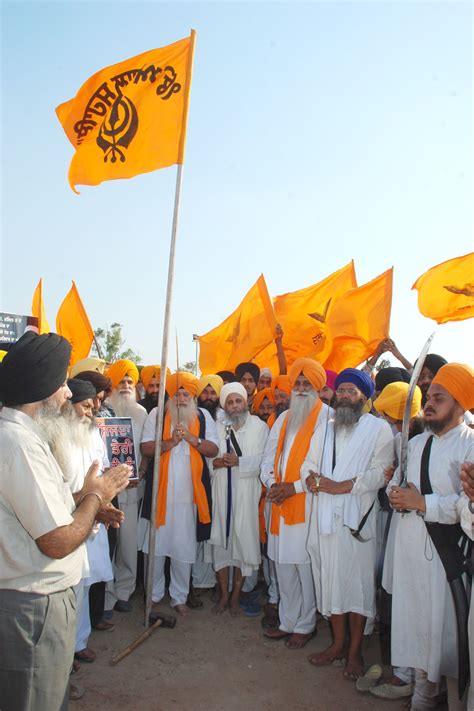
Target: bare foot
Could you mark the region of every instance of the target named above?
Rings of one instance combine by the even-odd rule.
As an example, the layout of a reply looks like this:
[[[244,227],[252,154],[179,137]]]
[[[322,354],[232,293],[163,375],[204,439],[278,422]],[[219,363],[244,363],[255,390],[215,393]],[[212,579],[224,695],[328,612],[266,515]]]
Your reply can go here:
[[[230,607],[230,613],[231,617],[236,617],[240,616],[241,612],[241,609],[239,603],[237,602],[232,601]]]
[[[364,671],[363,664],[361,659],[349,660],[349,658],[343,671],[343,675],[345,679],[352,681],[356,681],[360,677],[364,675]]]
[[[308,656],[308,661],[315,666],[331,665],[334,661],[343,659],[345,655],[345,651],[340,647],[334,646],[336,645],[332,645],[325,650],[321,652],[312,654]]]
[[[313,633],[305,634],[298,633],[294,633],[285,641],[285,645],[290,649],[299,649],[304,647],[313,636]]]
[[[229,600],[227,599],[221,599],[218,603],[214,605],[212,609],[212,613],[215,615],[220,615],[228,608],[229,604]]]
[[[185,604],[179,604],[174,606],[174,610],[180,615],[183,617],[185,617],[189,614],[190,610],[190,608]]]

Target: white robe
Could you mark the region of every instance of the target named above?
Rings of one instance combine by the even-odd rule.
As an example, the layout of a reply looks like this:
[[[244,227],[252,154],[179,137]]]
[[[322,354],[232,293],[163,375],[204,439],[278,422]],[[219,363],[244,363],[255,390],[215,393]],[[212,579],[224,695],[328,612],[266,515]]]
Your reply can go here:
[[[471,588],[471,595],[469,621],[469,645],[470,667],[470,685],[467,703],[467,711],[474,711],[474,585]],[[457,504],[457,508],[460,519],[461,526],[468,537],[474,541],[474,534],[473,530],[474,522],[474,516],[469,509],[469,500],[464,492],[460,497]]]
[[[329,423],[325,442],[317,432],[312,440],[309,455],[301,472],[303,486],[311,470],[340,482],[356,478],[351,493],[343,495],[320,494],[314,497],[308,537],[308,549],[311,559],[318,609],[324,616],[354,612],[370,618],[375,614],[375,575],[377,503],[377,491],[383,484],[383,471],[393,460],[393,437],[390,426],[383,420],[366,413],[352,428],[340,428],[336,433],[336,465],[333,472],[334,422],[333,418]],[[357,540],[350,531],[356,530],[373,503],[374,505],[360,533],[365,542]]]
[[[166,524],[156,530],[155,556],[168,556],[184,563],[195,563],[197,545],[196,538],[197,507],[194,503],[194,494],[191,475],[190,454],[190,445],[183,440],[172,449],[169,463],[166,508]],[[149,414],[142,436],[142,442],[155,441],[156,419],[157,407]],[[206,440],[219,446],[215,422],[207,411],[200,408],[205,418]],[[147,520],[142,531],[143,539],[141,547],[144,553],[148,553],[149,536],[148,538],[149,523]]]
[[[281,517],[279,535],[268,534],[268,557],[276,563],[283,564],[310,564],[310,558],[306,548],[308,529],[312,500],[312,495],[306,493],[300,480],[294,482],[296,493],[305,493],[305,522],[288,526]],[[274,474],[274,463],[280,431],[289,411],[285,411],[278,417],[270,432],[265,449],[261,471],[261,482],[269,489],[276,481]],[[280,461],[281,470],[284,474],[287,465],[289,456],[296,434],[287,432]],[[323,403],[315,428],[313,432],[324,435],[329,415],[329,407]]]
[[[211,557],[206,552],[206,560],[213,562],[216,570],[225,567],[222,563],[238,564],[244,575],[250,575],[253,569],[258,569],[261,560],[259,536],[259,503],[261,492],[261,485],[259,477],[262,458],[269,431],[267,425],[256,416],[249,415],[243,427],[233,432],[242,452],[238,466],[231,468],[232,486],[232,502],[231,529],[228,542],[226,538],[227,497],[227,468],[210,469],[212,488],[212,525],[210,542],[212,546]],[[217,422],[217,429],[219,444],[219,458],[227,452],[225,425],[221,422]]]
[[[453,601],[442,563],[427,531],[423,518],[413,511],[407,514],[392,514],[398,517],[394,548],[393,575],[391,590],[384,571],[383,585],[392,595],[392,665],[418,668],[427,673],[429,682],[437,683],[441,676],[456,677],[458,672],[456,623]],[[440,437],[434,436],[431,450],[429,471],[433,494],[425,496],[426,508],[425,521],[449,524],[459,522],[458,502],[461,489],[460,478],[460,467],[463,461],[474,461],[474,431],[463,423]],[[430,433],[426,432],[413,438],[409,443],[407,480],[420,489],[420,468],[422,453]]]

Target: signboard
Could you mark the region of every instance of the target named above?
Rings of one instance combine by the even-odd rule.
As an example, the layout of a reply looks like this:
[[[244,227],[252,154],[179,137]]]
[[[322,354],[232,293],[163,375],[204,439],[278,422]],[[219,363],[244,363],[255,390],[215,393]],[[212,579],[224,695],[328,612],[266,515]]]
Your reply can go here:
[[[26,330],[33,330],[37,332],[38,328],[38,319],[32,316],[20,315],[0,312],[0,342],[7,343],[14,343],[24,334]]]
[[[105,418],[97,418],[97,423],[106,449],[111,468],[121,464],[126,464],[132,467],[132,473],[129,480],[139,480],[132,421],[129,417],[110,417]]]

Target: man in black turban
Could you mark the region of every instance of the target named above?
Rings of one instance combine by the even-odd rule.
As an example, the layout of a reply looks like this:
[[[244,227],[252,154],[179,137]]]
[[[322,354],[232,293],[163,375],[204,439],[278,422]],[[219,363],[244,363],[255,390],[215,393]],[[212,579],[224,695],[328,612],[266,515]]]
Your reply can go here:
[[[438,354],[429,353],[426,357],[418,381],[418,386],[420,387],[422,394],[422,407],[426,404],[427,393],[431,383],[438,371],[442,366],[447,364],[447,360]]]
[[[76,618],[75,596],[72,587],[81,579],[85,541],[102,507],[127,486],[130,469],[124,465],[108,471],[98,478],[98,464],[91,466],[80,491],[73,496],[47,443],[46,432],[52,433],[62,407],[71,396],[66,380],[71,348],[68,342],[56,334],[39,335],[27,331],[8,351],[0,365],[0,399],[3,403],[0,421],[0,530],[4,532],[0,549],[0,627],[2,638],[9,643],[0,645],[0,706],[3,711],[17,711],[21,709],[46,709],[53,711],[67,708],[69,675],[73,659]]]
[[[396,382],[401,382],[410,383],[410,374],[406,369],[399,367],[386,367],[379,370],[375,377],[375,395],[378,396],[387,385]]]
[[[237,365],[235,372],[236,381],[241,383],[247,392],[248,396],[247,401],[249,410],[251,410],[252,403],[254,394],[255,394],[260,375],[260,368],[255,363],[249,362],[244,362]]]

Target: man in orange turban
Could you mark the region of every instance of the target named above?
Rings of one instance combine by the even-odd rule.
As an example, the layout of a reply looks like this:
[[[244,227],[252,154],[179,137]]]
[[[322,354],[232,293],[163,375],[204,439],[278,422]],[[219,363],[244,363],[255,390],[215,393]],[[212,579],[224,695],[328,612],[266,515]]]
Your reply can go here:
[[[289,648],[300,648],[306,644],[314,632],[316,617],[316,605],[310,560],[306,548],[311,502],[311,496],[304,491],[300,475],[313,435],[326,423],[328,408],[319,400],[318,392],[325,382],[325,373],[321,365],[312,359],[300,358],[293,363],[288,374],[292,389],[290,409],[278,418],[271,430],[267,443],[261,469],[261,481],[267,489],[270,521],[268,536],[268,556],[275,563],[280,593],[279,615],[280,619],[279,628],[266,630],[265,636],[275,640],[287,638]]]
[[[138,512],[142,494],[142,487],[135,482],[118,496],[118,506],[125,514],[124,522],[118,532],[113,564],[114,572],[114,580],[106,584],[105,609],[105,617],[110,618],[112,609],[122,612],[129,612],[133,608],[130,599],[136,587],[138,536]],[[106,372],[106,376],[111,379],[112,391],[105,402],[117,417],[131,418],[133,427],[134,448],[140,479],[144,474],[146,463],[141,461],[140,442],[143,428],[147,415],[146,410],[136,400],[136,387],[139,377],[138,369],[131,360],[121,359],[110,365]]]
[[[459,528],[454,530],[454,542],[450,540],[450,526],[460,522],[460,499],[462,492],[461,471],[468,462],[474,462],[474,431],[464,423],[464,411],[474,406],[474,371],[467,365],[448,363],[439,369],[429,385],[424,413],[428,431],[411,439],[408,446],[407,487],[402,488],[391,483],[388,488],[389,500],[394,510],[406,510],[410,513],[399,516],[394,541],[393,567],[392,596],[392,664],[415,668],[415,688],[411,705],[419,709],[422,698],[436,698],[442,674],[446,676],[449,707],[458,707],[457,681],[458,661],[467,662],[468,650],[456,647],[457,629],[452,596],[447,577],[454,581],[464,574],[463,558],[457,545]],[[439,546],[438,536],[443,540],[443,546]],[[397,470],[392,481],[398,481]]]
[[[140,379],[145,389],[145,397],[138,403],[146,409],[147,413],[150,413],[153,408],[157,406],[158,402],[161,368],[159,365],[149,365],[143,367],[140,372]],[[167,373],[170,373],[169,369],[167,369]]]
[[[268,387],[258,390],[253,399],[251,412],[265,422],[268,423],[270,416],[274,415],[274,408],[275,402],[273,393],[271,387]]]
[[[223,379],[218,374],[208,374],[206,375],[202,375],[199,380],[197,392],[198,400],[198,406],[207,410],[215,421],[219,405],[219,396],[224,383]]]
[[[217,455],[218,442],[215,424],[209,413],[197,407],[195,399],[197,394],[199,381],[191,372],[177,372],[167,377],[167,391],[169,396],[164,421],[158,491],[156,520],[150,523],[156,528],[155,564],[152,599],[155,604],[163,598],[165,591],[165,557],[171,558],[171,579],[169,589],[171,604],[179,614],[185,615],[190,611],[186,603],[189,592],[192,563],[196,561],[197,543],[209,539],[211,518],[210,495],[210,479],[206,459]],[[143,432],[141,448],[143,456],[154,458],[155,449],[157,408],[148,415]],[[142,508],[141,517],[150,519],[151,503],[151,481]],[[149,534],[145,527],[142,546],[143,553],[148,553]]]

